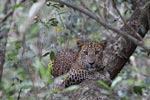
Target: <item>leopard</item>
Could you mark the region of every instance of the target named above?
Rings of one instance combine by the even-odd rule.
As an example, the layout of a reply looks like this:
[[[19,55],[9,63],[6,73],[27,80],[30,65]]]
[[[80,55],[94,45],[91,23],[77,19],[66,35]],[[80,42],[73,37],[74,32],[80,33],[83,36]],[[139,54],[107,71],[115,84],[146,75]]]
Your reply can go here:
[[[104,72],[101,70],[103,70],[105,66],[103,66],[103,52],[105,49],[107,42],[106,40],[100,41],[84,40],[78,40],[77,43],[78,48],[78,52],[77,53],[74,61],[71,68],[67,74],[66,78],[65,78],[63,83],[64,87],[69,87],[69,86],[78,84],[82,82],[83,80],[88,79],[98,79],[100,74],[98,73],[100,72]],[[109,73],[105,73],[103,74],[107,74]],[[105,80],[105,77],[104,78]]]
[[[70,68],[70,69],[65,76],[59,85],[60,85],[64,88],[81,83],[84,80],[89,79],[93,79],[95,80],[99,78],[99,77],[103,77],[104,81],[105,79],[109,78],[109,75],[107,75],[107,78],[103,74],[99,74],[99,72],[104,72],[104,74],[107,74],[109,73],[105,73],[103,70],[105,66],[104,67],[102,63],[103,61],[103,51],[104,51],[107,44],[107,42],[106,40],[100,41],[84,40],[78,40],[76,44],[77,44],[78,50],[74,59]]]
[[[55,78],[64,74],[68,72],[69,71],[74,60],[76,55],[76,50],[70,48],[67,48],[63,49],[57,52],[55,57],[52,63],[51,75]]]

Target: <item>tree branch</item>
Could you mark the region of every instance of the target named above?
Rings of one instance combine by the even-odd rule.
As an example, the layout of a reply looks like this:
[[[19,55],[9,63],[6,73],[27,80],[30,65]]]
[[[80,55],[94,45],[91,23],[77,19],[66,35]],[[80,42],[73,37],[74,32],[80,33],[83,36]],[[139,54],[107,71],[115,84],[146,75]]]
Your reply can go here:
[[[58,0],[50,0],[48,1],[58,2],[59,3],[67,6],[74,9],[75,10],[76,10],[88,16],[93,19],[101,25],[113,31],[114,32],[119,34],[120,35],[125,37],[129,39],[134,43],[139,46],[143,48],[149,52],[150,52],[150,47],[146,46],[142,41],[140,41],[134,37],[125,32],[122,31],[111,26],[107,24],[99,18],[99,17],[92,13],[88,11],[83,8],[80,7],[76,5],[70,4],[64,1]]]

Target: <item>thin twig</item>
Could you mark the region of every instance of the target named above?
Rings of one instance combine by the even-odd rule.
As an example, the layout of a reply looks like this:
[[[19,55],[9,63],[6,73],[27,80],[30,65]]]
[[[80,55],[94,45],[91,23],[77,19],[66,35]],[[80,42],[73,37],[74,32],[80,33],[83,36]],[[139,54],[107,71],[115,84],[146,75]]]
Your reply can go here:
[[[14,11],[15,10],[10,10],[2,19],[0,22],[2,23],[6,21],[8,17],[12,15]]]
[[[101,12],[100,12],[103,7],[100,6],[99,3],[100,5],[99,1],[95,0],[92,1],[94,2],[97,9],[96,10],[96,11],[100,17],[102,17]]]
[[[83,0],[80,0],[80,4],[86,9],[89,11],[91,11],[88,6],[87,7]]]
[[[19,93],[17,99],[18,100],[20,100],[20,95],[22,91],[22,88],[20,88]]]
[[[33,71],[31,67],[28,67],[29,73],[29,75],[31,79],[33,87],[33,91],[36,98],[37,99],[38,99],[37,92],[38,94],[38,90],[35,85],[35,77],[33,75]]]
[[[146,46],[142,41],[140,41],[134,37],[125,32],[124,32],[109,25],[100,19],[99,17],[92,13],[88,11],[83,8],[80,7],[76,5],[70,4],[64,1],[56,0],[50,0],[48,1],[58,2],[59,3],[67,6],[74,9],[75,10],[76,10],[88,16],[93,19],[97,22],[104,27],[108,28],[109,29],[116,33],[117,33],[129,39],[134,43],[139,46],[143,48],[149,52],[150,52],[150,47]]]
[[[104,3],[103,14],[104,16],[103,17],[105,21],[107,21],[108,13],[107,5],[107,1],[104,1]]]
[[[14,11],[14,9],[11,9],[2,19],[0,22],[1,23],[5,22],[6,21],[8,17],[12,15]],[[24,2],[26,0],[22,0],[17,4],[20,4]]]

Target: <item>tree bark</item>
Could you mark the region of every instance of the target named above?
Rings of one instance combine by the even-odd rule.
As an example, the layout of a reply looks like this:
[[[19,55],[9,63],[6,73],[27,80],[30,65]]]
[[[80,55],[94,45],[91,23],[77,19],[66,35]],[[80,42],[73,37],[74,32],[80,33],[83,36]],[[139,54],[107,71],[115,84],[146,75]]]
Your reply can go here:
[[[110,44],[109,42],[108,45],[104,55],[104,66],[106,66],[105,69],[109,71],[111,75],[111,79],[114,79],[124,66],[129,59],[129,58],[135,50],[137,46],[131,41],[127,38],[125,38],[121,36],[116,34],[113,38]],[[127,22],[128,26],[133,28],[142,38],[145,36],[149,29],[149,23],[148,18],[150,10],[149,7],[147,7],[143,9],[144,5],[150,0],[137,0],[137,1],[133,3],[135,11],[134,12],[130,18]],[[135,33],[134,33],[128,28],[124,25],[120,30],[122,30],[122,31],[132,35],[133,36],[135,36]]]
[[[108,44],[104,54],[104,61],[105,70],[109,71],[111,79],[114,79],[124,66],[129,59],[129,58],[135,50],[137,46],[129,39],[115,33],[113,34],[117,34],[110,40],[114,40],[110,42],[108,40]],[[113,95],[109,95],[109,96],[100,92],[100,91],[104,89],[104,87],[98,84],[97,83],[97,82],[90,80],[86,80],[79,84],[80,88],[79,89],[68,92],[65,92],[61,93],[61,95],[70,100],[113,100],[118,99],[113,97]],[[134,29],[142,38],[145,36],[149,29],[149,16],[150,8],[145,6],[150,0],[131,0],[132,6],[133,4],[132,8],[134,11],[134,12],[127,22],[127,25]],[[133,31],[126,26],[124,25],[120,30],[127,33],[132,35],[132,36],[136,37],[135,33],[133,33]],[[51,100],[59,100],[59,98],[55,98],[55,96],[58,94],[53,94]]]

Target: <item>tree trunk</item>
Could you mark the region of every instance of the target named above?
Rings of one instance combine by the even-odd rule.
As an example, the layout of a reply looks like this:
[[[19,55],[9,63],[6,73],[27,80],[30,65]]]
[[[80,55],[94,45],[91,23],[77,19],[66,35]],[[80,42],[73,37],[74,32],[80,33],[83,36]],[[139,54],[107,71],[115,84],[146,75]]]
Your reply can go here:
[[[107,49],[106,49],[104,57],[104,66],[106,66],[106,70],[108,70],[109,71],[111,75],[111,79],[114,79],[124,66],[129,59],[129,58],[135,50],[137,46],[131,41],[128,39],[118,35],[117,33],[113,38],[111,42],[112,43],[108,43]],[[135,9],[134,12],[130,18],[127,22],[127,24],[128,26],[133,28],[142,38],[145,36],[149,29],[149,21],[148,16],[150,16],[149,14],[150,10],[149,7],[142,9],[141,9],[149,0],[132,0],[134,6],[131,8]],[[135,36],[135,33],[134,33],[128,28],[124,25],[121,29],[122,31],[132,35],[133,36]]]

